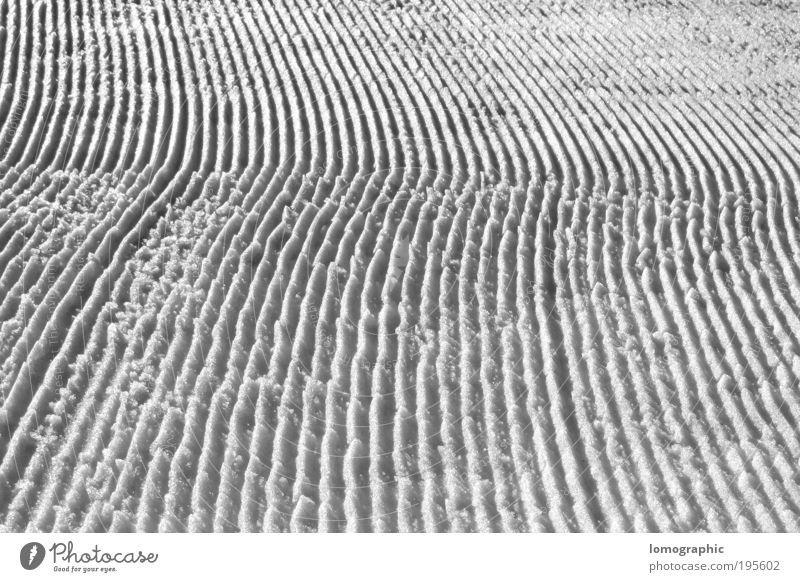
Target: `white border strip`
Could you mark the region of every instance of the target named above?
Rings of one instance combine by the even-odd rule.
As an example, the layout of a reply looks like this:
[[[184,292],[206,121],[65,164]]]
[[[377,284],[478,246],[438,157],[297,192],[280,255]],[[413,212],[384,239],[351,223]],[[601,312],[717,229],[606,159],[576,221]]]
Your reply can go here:
[[[50,580],[107,580],[113,582],[151,580],[273,580],[277,581],[314,580],[329,582],[382,582],[499,580],[527,581],[574,580],[655,581],[678,580],[800,580],[800,534],[443,534],[437,535],[303,534],[25,534],[0,534],[0,579],[29,581]],[[30,544],[35,542],[44,545],[46,554],[38,567],[29,571],[21,565],[23,559],[30,559]],[[719,564],[737,565],[718,572],[709,569]],[[660,564],[662,569],[653,571],[653,564]],[[84,572],[84,567],[98,570]]]

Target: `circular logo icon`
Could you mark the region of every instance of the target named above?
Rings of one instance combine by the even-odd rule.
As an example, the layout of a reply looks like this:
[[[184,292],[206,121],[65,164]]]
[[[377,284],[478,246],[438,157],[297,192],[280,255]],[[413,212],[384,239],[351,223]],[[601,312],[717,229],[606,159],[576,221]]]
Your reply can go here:
[[[27,570],[33,570],[40,566],[45,557],[45,549],[43,545],[37,542],[30,542],[23,546],[20,552],[20,562],[23,568]]]

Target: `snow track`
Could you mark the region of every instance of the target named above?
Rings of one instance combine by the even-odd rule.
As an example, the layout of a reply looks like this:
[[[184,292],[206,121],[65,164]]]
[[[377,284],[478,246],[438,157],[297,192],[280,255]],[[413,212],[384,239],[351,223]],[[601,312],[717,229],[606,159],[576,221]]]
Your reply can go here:
[[[428,0],[126,1],[0,0],[0,531],[800,531],[800,214],[800,101],[799,7],[790,3],[625,1],[602,3]]]

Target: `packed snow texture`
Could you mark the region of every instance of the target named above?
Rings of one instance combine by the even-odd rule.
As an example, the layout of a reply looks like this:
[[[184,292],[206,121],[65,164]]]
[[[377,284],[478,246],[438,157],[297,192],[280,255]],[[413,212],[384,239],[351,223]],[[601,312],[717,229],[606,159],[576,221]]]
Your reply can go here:
[[[797,191],[800,181],[800,5],[789,2],[508,0],[0,0],[0,531],[800,531],[800,226]]]

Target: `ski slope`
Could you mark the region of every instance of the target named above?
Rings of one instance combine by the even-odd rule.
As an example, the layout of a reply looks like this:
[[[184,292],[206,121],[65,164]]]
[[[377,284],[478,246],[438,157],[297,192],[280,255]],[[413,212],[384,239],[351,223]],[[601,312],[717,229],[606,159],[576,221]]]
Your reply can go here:
[[[608,1],[422,0],[0,0],[0,531],[431,531],[800,531],[800,219],[797,212],[800,181],[800,6],[795,2],[631,0]]]

